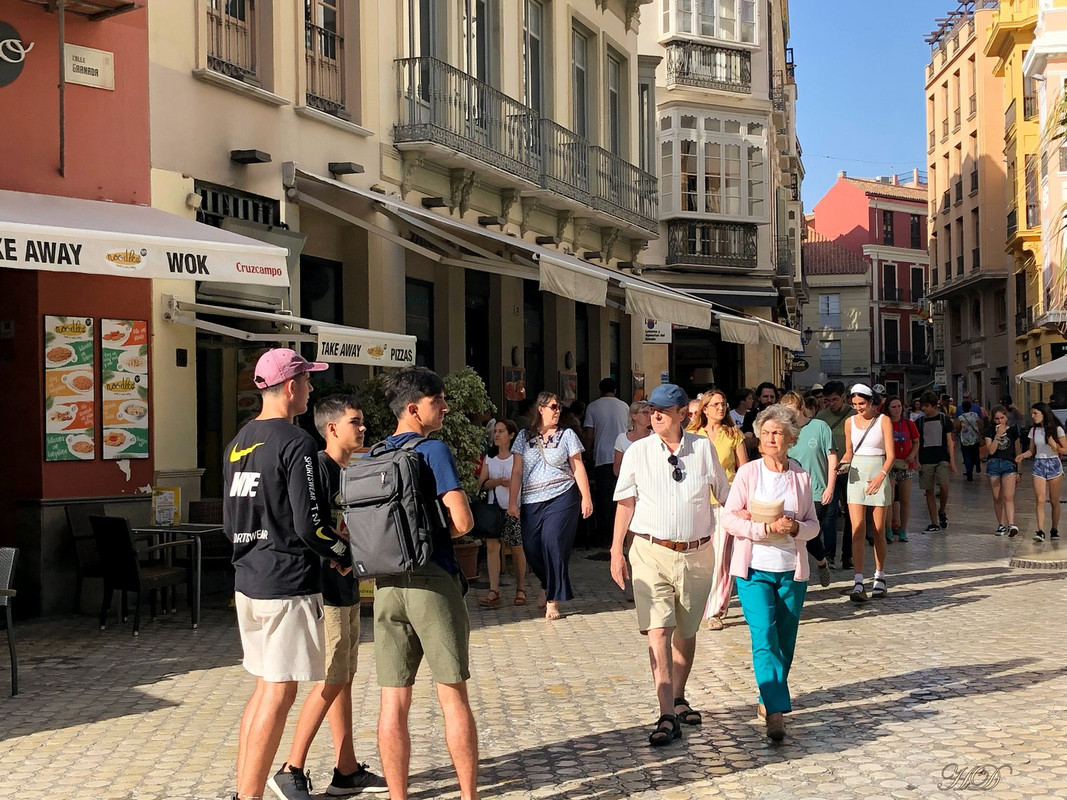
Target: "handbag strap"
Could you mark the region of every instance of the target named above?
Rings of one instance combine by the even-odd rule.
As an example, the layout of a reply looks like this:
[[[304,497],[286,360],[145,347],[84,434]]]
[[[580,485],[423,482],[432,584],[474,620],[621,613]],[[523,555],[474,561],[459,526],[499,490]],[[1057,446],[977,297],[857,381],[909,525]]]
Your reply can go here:
[[[861,449],[863,443],[867,435],[874,426],[880,420],[881,414],[878,414],[871,422],[864,431],[858,443],[853,448],[854,457],[860,448]]]

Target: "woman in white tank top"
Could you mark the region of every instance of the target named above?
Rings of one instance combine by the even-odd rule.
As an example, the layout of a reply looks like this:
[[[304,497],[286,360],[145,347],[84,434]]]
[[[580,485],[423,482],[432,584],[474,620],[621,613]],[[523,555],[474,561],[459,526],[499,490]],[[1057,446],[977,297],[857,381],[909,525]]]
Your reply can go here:
[[[525,553],[523,549],[519,519],[505,514],[505,524],[500,538],[486,538],[487,565],[490,588],[486,596],[478,600],[481,607],[494,608],[502,604],[499,583],[502,560],[502,548],[506,546],[511,554],[516,586],[513,604],[519,606],[526,604],[526,592],[524,586],[526,567]],[[514,457],[510,450],[518,431],[517,427],[511,420],[500,420],[493,427],[493,446],[484,460],[479,477],[479,486],[489,492],[490,501],[507,510],[509,503],[510,481]]]
[[[868,386],[856,383],[851,389],[850,401],[856,413],[845,421],[846,451],[842,460],[848,465],[848,479],[847,500],[852,529],[853,562],[855,571],[854,586],[849,596],[852,602],[864,602],[868,599],[863,580],[867,508],[873,506],[875,565],[876,569],[871,593],[871,597],[884,597],[887,590],[884,569],[887,542],[885,533],[889,509],[892,503],[892,485],[888,476],[895,460],[893,443],[892,423],[889,417],[878,412],[880,400]]]

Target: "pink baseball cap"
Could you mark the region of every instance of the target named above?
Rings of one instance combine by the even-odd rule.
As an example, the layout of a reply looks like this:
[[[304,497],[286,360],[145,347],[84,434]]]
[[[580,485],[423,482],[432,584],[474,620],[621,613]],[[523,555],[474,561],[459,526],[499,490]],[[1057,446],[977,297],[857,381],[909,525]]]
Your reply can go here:
[[[328,369],[329,364],[321,362],[310,362],[291,349],[285,348],[276,348],[268,351],[261,356],[256,365],[254,375],[254,382],[257,387],[262,389],[277,385],[305,372],[316,372]]]

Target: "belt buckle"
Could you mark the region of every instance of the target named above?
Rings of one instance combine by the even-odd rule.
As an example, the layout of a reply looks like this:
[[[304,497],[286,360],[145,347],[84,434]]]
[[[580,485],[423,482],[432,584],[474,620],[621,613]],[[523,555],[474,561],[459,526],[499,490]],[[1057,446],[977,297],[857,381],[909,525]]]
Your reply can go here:
[[[673,548],[675,552],[684,552],[688,551],[689,547],[689,542],[673,542]]]

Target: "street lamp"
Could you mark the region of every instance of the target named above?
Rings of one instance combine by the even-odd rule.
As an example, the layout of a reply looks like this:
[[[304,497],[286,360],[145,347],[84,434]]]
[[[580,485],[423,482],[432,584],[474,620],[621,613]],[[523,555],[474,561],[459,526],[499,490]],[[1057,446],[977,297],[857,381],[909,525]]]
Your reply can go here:
[[[813,335],[813,331],[809,325],[803,332],[801,337],[802,347],[806,348],[807,343],[810,341]]]

